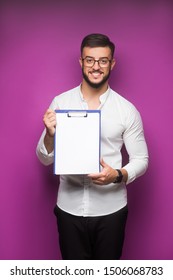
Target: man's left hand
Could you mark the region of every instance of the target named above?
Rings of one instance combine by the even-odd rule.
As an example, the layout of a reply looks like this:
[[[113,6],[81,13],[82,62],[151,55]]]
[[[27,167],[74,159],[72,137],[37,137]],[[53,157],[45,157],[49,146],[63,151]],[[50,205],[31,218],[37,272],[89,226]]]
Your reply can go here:
[[[106,185],[111,183],[115,181],[116,177],[117,175],[118,177],[118,172],[107,164],[105,163],[103,159],[101,159],[100,163],[103,168],[101,172],[100,173],[90,174],[89,173],[88,177],[91,178],[94,184],[102,185]]]

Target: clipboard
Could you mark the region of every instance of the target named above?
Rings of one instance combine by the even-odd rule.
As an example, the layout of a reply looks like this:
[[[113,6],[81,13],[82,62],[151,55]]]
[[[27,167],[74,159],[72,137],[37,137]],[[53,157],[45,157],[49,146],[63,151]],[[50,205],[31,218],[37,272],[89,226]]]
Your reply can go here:
[[[57,123],[56,128],[54,146],[54,172],[56,175],[65,174],[85,174],[96,173],[100,172],[100,148],[101,126],[101,110],[55,110]]]

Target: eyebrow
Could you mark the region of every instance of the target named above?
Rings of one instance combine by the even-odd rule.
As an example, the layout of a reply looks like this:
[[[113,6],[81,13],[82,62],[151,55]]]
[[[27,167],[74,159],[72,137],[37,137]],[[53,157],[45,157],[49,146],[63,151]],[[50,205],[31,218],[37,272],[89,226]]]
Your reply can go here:
[[[90,56],[86,56],[87,58],[91,58],[95,59],[95,57]],[[101,57],[98,59],[104,59],[105,58],[110,59],[107,57]]]

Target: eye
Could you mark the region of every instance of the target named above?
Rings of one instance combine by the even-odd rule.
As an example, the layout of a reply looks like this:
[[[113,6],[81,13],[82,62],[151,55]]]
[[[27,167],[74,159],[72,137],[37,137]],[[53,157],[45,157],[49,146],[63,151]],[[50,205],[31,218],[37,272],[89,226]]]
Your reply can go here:
[[[86,63],[88,64],[92,64],[93,62],[93,58],[86,58]]]
[[[108,59],[104,58],[99,60],[102,65],[104,65],[108,63]]]

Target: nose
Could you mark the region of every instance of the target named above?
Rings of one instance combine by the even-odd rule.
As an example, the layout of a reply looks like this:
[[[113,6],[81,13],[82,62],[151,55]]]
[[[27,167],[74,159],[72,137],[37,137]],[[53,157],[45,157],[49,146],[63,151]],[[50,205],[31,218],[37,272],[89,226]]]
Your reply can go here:
[[[99,69],[100,68],[99,61],[97,60],[94,61],[93,69]]]

